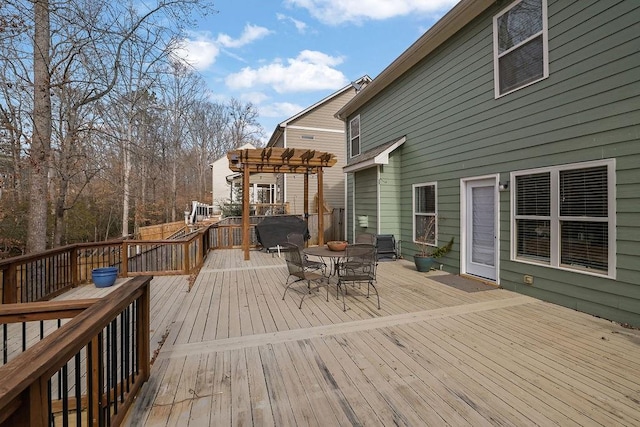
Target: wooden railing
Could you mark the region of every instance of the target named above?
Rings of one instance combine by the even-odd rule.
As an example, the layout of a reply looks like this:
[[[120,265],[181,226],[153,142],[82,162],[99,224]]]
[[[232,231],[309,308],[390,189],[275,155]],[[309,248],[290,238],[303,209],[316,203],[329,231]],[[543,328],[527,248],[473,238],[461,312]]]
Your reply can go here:
[[[20,324],[66,318],[72,319],[8,361],[0,370],[0,426],[93,425],[120,425],[136,394],[150,374],[149,309],[151,276],[135,278],[100,300],[68,301],[53,301],[46,304],[13,304],[0,307],[0,321],[5,324]]]
[[[118,267],[120,277],[143,275],[165,275],[188,274],[203,263],[208,250],[238,248],[242,247],[242,219],[238,217],[228,217],[216,223],[191,233],[180,239],[170,240],[116,240],[107,242],[75,244],[38,253],[0,260],[0,304],[21,303],[48,300],[80,284],[90,282],[93,268],[109,266]],[[342,231],[341,212],[334,209],[334,213],[325,213],[324,221],[325,227],[324,241],[333,240],[342,240]],[[258,244],[254,227],[267,216],[251,216],[250,221],[250,246],[255,248]],[[308,219],[311,244],[317,244],[317,214],[311,214]]]
[[[225,249],[240,248],[242,245],[242,217],[226,217],[209,228],[209,239],[212,249]],[[250,247],[256,247],[258,244],[255,231],[255,226],[266,216],[250,216]]]
[[[109,266],[118,267],[120,277],[125,277],[150,274],[155,275],[188,274],[202,263],[210,246],[209,226],[178,240],[118,240],[106,242],[74,244],[34,254],[0,260],[0,302],[5,304],[31,302],[51,299],[73,287],[91,281],[91,271],[95,268]]]
[[[223,249],[240,248],[242,245],[242,217],[227,217],[218,222],[209,229],[209,236],[212,249]],[[344,240],[344,210],[335,208],[333,212],[324,214],[324,241],[335,240]],[[318,240],[318,234],[317,230],[318,218],[318,214],[310,214],[308,218],[308,228],[311,235],[309,242],[311,244],[317,244]],[[259,245],[256,237],[255,226],[268,216],[250,216],[250,247],[255,247]]]

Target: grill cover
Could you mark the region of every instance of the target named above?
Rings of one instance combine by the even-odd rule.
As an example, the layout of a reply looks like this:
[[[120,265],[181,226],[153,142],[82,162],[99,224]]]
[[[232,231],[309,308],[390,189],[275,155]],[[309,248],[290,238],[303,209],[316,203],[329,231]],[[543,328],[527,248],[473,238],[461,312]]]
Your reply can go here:
[[[306,222],[301,218],[297,216],[273,216],[266,217],[263,221],[256,225],[256,236],[259,243],[266,249],[273,248],[278,245],[282,245],[287,242],[287,235],[290,233],[301,233],[307,241],[310,237]]]

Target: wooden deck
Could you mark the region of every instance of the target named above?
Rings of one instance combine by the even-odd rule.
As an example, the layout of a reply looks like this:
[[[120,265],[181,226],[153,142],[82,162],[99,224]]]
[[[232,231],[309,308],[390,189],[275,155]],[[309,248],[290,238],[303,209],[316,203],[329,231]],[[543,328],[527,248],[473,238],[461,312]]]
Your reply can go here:
[[[322,290],[305,299],[302,309],[298,309],[300,295],[290,291],[282,301],[286,269],[283,259],[254,250],[249,261],[244,261],[240,250],[222,250],[211,252],[190,293],[176,297],[172,293],[153,297],[164,304],[154,306],[152,316],[162,316],[167,338],[152,368],[152,374],[127,418],[127,426],[315,425],[474,425],[571,425],[640,426],[640,333],[610,322],[521,295],[433,272],[417,273],[412,264],[403,260],[379,264],[378,281],[382,309],[360,294],[347,296],[347,312],[335,298],[335,285],[328,303]],[[175,292],[184,293],[178,285]]]

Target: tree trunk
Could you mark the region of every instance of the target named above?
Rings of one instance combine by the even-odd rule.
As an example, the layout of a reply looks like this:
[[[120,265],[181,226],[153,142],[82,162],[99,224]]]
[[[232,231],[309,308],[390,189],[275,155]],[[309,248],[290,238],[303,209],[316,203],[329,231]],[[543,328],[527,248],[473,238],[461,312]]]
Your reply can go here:
[[[29,152],[31,168],[28,221],[27,240],[27,252],[31,253],[46,250],[47,222],[47,206],[48,160],[50,155],[51,133],[51,108],[49,67],[50,59],[50,37],[49,4],[48,0],[34,0],[34,44],[33,48],[34,60],[34,77],[33,136]]]
[[[171,222],[175,222],[177,217],[176,207],[177,199],[177,155],[172,164],[172,169],[171,192]]]
[[[128,120],[127,127],[127,134],[123,146],[123,204],[122,227],[122,237],[125,237],[129,235],[129,222],[130,200],[130,186],[131,164],[131,153],[132,125],[131,120]]]

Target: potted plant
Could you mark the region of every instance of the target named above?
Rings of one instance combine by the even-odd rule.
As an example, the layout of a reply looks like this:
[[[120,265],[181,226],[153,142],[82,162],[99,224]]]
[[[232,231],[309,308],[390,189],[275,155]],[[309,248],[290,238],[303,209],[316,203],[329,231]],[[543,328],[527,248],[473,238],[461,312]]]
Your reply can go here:
[[[452,248],[454,241],[454,237],[451,238],[449,242],[442,246],[437,247],[430,244],[431,238],[435,233],[435,217],[424,218],[424,226],[421,233],[418,237],[416,242],[421,251],[414,255],[414,262],[417,270],[421,272],[426,272],[430,270],[436,259],[448,253]]]

